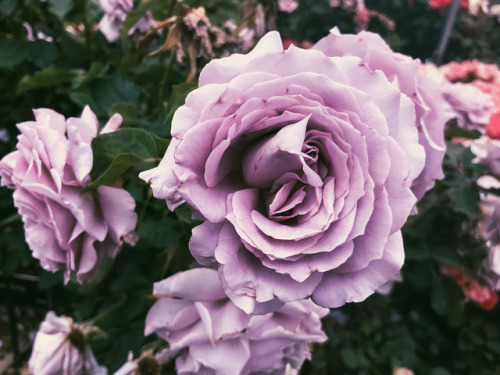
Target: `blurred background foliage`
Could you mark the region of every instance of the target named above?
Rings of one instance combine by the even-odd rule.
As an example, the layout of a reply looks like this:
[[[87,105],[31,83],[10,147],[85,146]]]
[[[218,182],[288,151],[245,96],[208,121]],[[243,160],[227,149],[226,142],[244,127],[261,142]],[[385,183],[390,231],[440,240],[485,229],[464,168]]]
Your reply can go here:
[[[96,281],[81,286],[72,281],[64,288],[62,274],[43,272],[25,244],[22,224],[12,203],[12,191],[0,187],[0,271],[2,275],[27,274],[37,276],[39,290],[53,290],[50,305],[57,313],[71,315],[77,320],[92,320],[105,332],[91,343],[99,361],[114,371],[125,361],[130,349],[137,356],[143,349],[158,346],[156,337],[143,337],[145,316],[152,302],[152,283],[189,267],[194,261],[187,248],[192,223],[187,207],[181,207],[174,214],[168,211],[164,202],[152,198],[150,190],[137,176],[138,172],[153,166],[154,162],[142,162],[143,156],[138,154],[139,146],[154,144],[149,158],[160,159],[166,147],[173,113],[182,104],[187,93],[196,87],[196,75],[212,56],[200,54],[189,62],[189,47],[201,48],[193,33],[179,22],[167,23],[155,33],[128,35],[128,30],[148,10],[160,21],[176,15],[179,19],[191,9],[203,6],[210,23],[224,31],[222,42],[217,42],[215,34],[210,34],[214,58],[242,48],[227,23],[252,26],[252,11],[259,3],[267,13],[267,29],[277,27],[284,40],[315,43],[336,25],[344,34],[357,31],[353,9],[331,6],[328,0],[300,0],[298,9],[291,13],[280,12],[272,0],[137,1],[125,21],[121,37],[111,44],[95,27],[102,16],[99,3],[88,0],[0,0],[0,129],[4,135],[0,141],[0,158],[14,149],[17,135],[16,123],[33,119],[32,108],[48,107],[68,116],[78,116],[88,103],[103,125],[111,115],[118,112],[125,118],[123,126],[129,129],[136,145],[125,151],[104,137],[93,143],[96,161],[92,176],[101,183],[109,183],[119,176],[137,203],[139,241],[133,248],[126,244],[116,259],[104,262]],[[352,304],[333,310],[324,320],[324,328],[330,338],[326,344],[314,347],[313,359],[303,367],[300,374],[390,374],[396,367],[406,367],[421,375],[500,375],[500,307],[487,311],[466,299],[462,290],[453,279],[440,271],[443,266],[457,267],[472,276],[486,255],[485,244],[477,240],[469,230],[478,220],[479,191],[476,182],[482,166],[471,164],[474,155],[463,146],[450,143],[444,165],[446,176],[420,203],[418,215],[411,217],[404,228],[406,258],[401,281],[394,284],[389,295],[375,294],[362,303]],[[372,11],[367,30],[380,33],[395,50],[426,61],[438,45],[448,10],[431,8],[426,0],[366,0],[366,7]],[[472,59],[500,64],[500,24],[496,18],[483,15],[473,16],[462,10],[459,14],[444,61],[460,61]],[[109,168],[117,157],[126,161],[120,170]],[[169,35],[178,37],[173,45],[168,44]],[[175,373],[171,363],[164,373]],[[179,60],[179,48],[184,50],[184,58]]]

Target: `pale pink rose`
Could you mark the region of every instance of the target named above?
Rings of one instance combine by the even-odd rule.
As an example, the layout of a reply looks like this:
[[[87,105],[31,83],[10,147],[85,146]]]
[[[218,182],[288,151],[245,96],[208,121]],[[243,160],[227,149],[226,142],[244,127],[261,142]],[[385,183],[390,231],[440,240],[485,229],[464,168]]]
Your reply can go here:
[[[95,328],[90,326],[73,323],[71,318],[63,316],[59,317],[51,310],[47,314],[36,335],[31,355],[28,364],[30,375],[107,375],[107,371],[105,367],[99,366],[86,340],[86,334]]]
[[[225,294],[216,271],[206,268],[199,268],[179,273],[155,284],[153,294],[160,299],[153,305],[146,318],[145,335],[155,332],[169,343],[169,348],[157,355],[164,358],[176,357],[177,374],[223,375],[278,374],[293,374],[310,355],[309,343],[326,342],[326,336],[322,330],[320,318],[327,314],[329,310],[318,307],[308,300],[294,302],[286,304],[277,312],[263,315],[250,315],[245,313],[232,303]]]
[[[85,107],[80,118],[64,118],[61,114],[49,109],[34,109],[35,120],[17,124],[21,133],[18,137],[17,149],[4,157],[0,162],[1,185],[14,189],[13,198],[24,223],[26,240],[35,258],[39,259],[42,267],[49,271],[65,270],[65,281],[69,280],[71,272],[75,272],[78,282],[91,280],[97,273],[98,267],[105,256],[115,257],[120,249],[125,236],[129,236],[135,228],[137,217],[134,211],[135,201],[127,191],[118,187],[101,186],[94,192],[80,193],[82,187],[91,181],[89,174],[93,164],[91,141],[97,134],[99,124],[97,118],[89,107]],[[101,133],[113,131],[119,126],[122,120],[118,114],[112,117]]]

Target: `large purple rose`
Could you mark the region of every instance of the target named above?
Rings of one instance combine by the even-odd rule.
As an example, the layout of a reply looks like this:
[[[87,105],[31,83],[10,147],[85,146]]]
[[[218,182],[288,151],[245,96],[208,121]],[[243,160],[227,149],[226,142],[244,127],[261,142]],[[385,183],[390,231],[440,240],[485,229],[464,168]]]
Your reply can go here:
[[[306,358],[310,358],[309,343],[326,341],[326,336],[322,330],[320,318],[327,314],[328,310],[317,306],[308,300],[293,302],[285,305],[277,312],[258,316],[246,314],[233,304],[226,296],[220,282],[216,271],[208,268],[199,268],[180,273],[154,284],[154,293],[159,299],[149,312],[146,321],[146,335],[155,332],[169,343],[169,348],[157,356],[166,358],[176,356],[177,374],[228,375],[271,374],[275,375],[284,374],[287,368],[299,369]]]
[[[277,310],[283,303],[311,297],[315,303],[325,307],[336,307],[348,302],[362,301],[384,283],[395,277],[403,264],[404,254],[400,229],[416,204],[415,190],[432,185],[432,179],[441,175],[441,166],[429,167],[419,133],[422,127],[413,92],[406,95],[399,85],[404,83],[380,70],[385,61],[389,67],[404,58],[391,53],[379,54],[379,66],[373,67],[358,56],[330,56],[319,50],[305,50],[293,47],[283,51],[279,33],[273,32],[266,35],[251,53],[212,61],[201,72],[199,88],[191,93],[173,118],[171,145],[157,168],[142,173],[141,178],[150,182],[156,197],[166,199],[170,210],[186,201],[204,223],[194,228],[190,246],[192,253],[201,264],[217,267],[226,293],[245,312],[261,313]],[[426,107],[426,124],[436,133],[443,131],[444,121],[437,121],[441,116]],[[417,96],[441,101],[441,93],[420,87]],[[420,73],[417,68],[406,73],[411,77]]]
[[[89,182],[93,159],[91,140],[96,137],[99,126],[97,116],[86,106],[80,118],[70,118],[66,120],[61,114],[49,109],[34,109],[35,120],[18,124],[21,133],[18,137],[17,149],[4,157],[0,162],[1,185],[14,189],[13,198],[24,223],[26,240],[35,258],[39,259],[42,267],[49,271],[64,270],[66,282],[73,270],[79,282],[92,279],[96,275],[98,267],[105,255],[112,257],[116,256],[125,237],[134,231],[138,216],[134,213],[135,201],[127,191],[118,187],[102,186],[98,187],[97,191],[80,194],[81,187]],[[120,115],[114,115],[100,133],[113,131],[120,126],[122,120]]]
[[[373,70],[382,72],[389,80],[396,85],[401,92],[409,97],[415,103],[416,123],[419,134],[419,142],[425,149],[426,159],[424,168],[418,177],[412,182],[412,190],[419,200],[424,193],[434,186],[434,181],[444,177],[441,165],[445,154],[444,125],[453,115],[448,111],[449,106],[440,90],[439,84],[430,79],[420,68],[420,61],[398,53],[394,53],[381,37],[377,34],[366,32],[361,32],[356,35],[341,35],[335,27],[329,35],[320,40],[313,48],[323,52],[328,56],[357,56]]]

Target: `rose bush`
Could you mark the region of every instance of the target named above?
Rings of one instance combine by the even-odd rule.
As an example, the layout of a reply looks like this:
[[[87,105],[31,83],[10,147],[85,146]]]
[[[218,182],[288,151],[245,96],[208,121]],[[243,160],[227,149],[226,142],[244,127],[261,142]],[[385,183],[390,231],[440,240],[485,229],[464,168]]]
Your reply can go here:
[[[283,52],[279,33],[268,33],[251,53],[212,61],[201,72],[199,87],[187,97],[186,104],[175,113],[172,125],[172,141],[158,168],[143,172],[140,177],[150,182],[156,197],[165,199],[172,210],[185,201],[194,209],[194,217],[205,221],[194,229],[190,244],[191,252],[201,264],[217,267],[226,292],[235,303],[247,312],[261,313],[275,310],[286,302],[312,297],[313,301],[324,307],[336,307],[348,302],[362,301],[383,283],[395,277],[402,265],[404,256],[400,229],[413,209],[416,201],[442,175],[441,162],[444,151],[443,129],[446,105],[436,84],[419,72],[419,62],[392,52],[377,34],[362,33],[357,36],[331,35],[309,50],[292,47]]]
[[[39,259],[42,267],[49,271],[64,270],[66,282],[73,270],[79,282],[91,280],[95,275],[105,255],[115,257],[123,242],[123,238],[134,231],[138,216],[134,213],[135,201],[127,191],[118,187],[101,186],[94,192],[80,193],[82,187],[91,180],[89,174],[92,168],[93,160],[91,141],[96,137],[99,125],[97,116],[86,106],[80,118],[64,118],[61,114],[49,109],[34,109],[35,120],[17,124],[21,133],[18,138],[17,149],[4,157],[0,162],[1,185],[14,188],[13,200],[23,220],[27,242],[35,258]],[[115,131],[120,125],[122,120],[120,115],[114,115],[100,133]]]
[[[146,319],[146,335],[155,332],[169,343],[169,348],[156,356],[161,357],[176,356],[177,374],[236,375],[261,374],[284,374],[288,366],[298,370],[306,358],[310,358],[309,343],[326,341],[326,336],[321,329],[321,318],[327,314],[329,310],[318,307],[308,300],[293,302],[284,306],[277,312],[257,316],[246,314],[234,305],[225,294],[215,270],[199,268],[179,273],[155,284],[154,293],[159,299],[151,309]]]

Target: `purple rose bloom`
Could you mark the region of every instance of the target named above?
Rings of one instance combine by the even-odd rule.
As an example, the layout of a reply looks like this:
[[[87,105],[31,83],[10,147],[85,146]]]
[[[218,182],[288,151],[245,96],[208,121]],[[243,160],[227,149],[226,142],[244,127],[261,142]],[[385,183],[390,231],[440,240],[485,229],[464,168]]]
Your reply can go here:
[[[419,60],[415,60],[408,56],[393,52],[381,37],[377,34],[366,32],[362,32],[356,35],[341,35],[338,29],[334,28],[329,35],[320,40],[313,48],[321,51],[328,56],[358,56],[372,70],[382,72],[401,92],[409,97],[415,105],[416,117],[416,124],[419,134],[419,143],[424,147],[426,156],[425,165],[422,171],[412,184],[412,190],[419,200],[434,184],[434,180],[443,178],[442,163],[445,153],[444,126],[454,115],[448,111],[449,107],[442,94],[439,84],[428,77],[420,68],[421,64]]]
[[[73,323],[72,319],[64,316],[58,317],[53,311],[49,311],[41,324],[34,341],[32,353],[28,363],[30,374],[43,375],[84,375],[88,374],[97,375],[107,375],[107,368],[99,366],[90,348],[86,342],[86,335],[89,331],[96,330],[93,326]]]
[[[94,192],[80,193],[82,186],[89,182],[93,159],[91,140],[96,137],[98,129],[98,119],[89,107],[85,107],[80,118],[70,118],[66,120],[61,114],[49,109],[34,109],[35,120],[18,124],[21,133],[18,137],[17,149],[4,157],[0,162],[1,185],[14,189],[13,198],[24,223],[26,241],[43,268],[49,271],[65,270],[65,281],[69,280],[71,271],[75,271],[78,282],[91,280],[96,274],[98,267],[105,255],[115,258],[121,246],[123,238],[132,233],[135,228],[137,217],[134,211],[135,201],[127,191],[118,187],[101,186]],[[120,115],[114,115],[100,133],[113,131],[120,126],[122,120]]]
[[[425,117],[435,133],[443,132],[444,122],[436,121],[441,116],[431,109],[417,109],[414,100],[401,91],[396,76],[390,77],[356,56],[330,56],[319,50],[305,50],[292,46],[284,52],[278,32],[271,32],[264,37],[252,52],[212,61],[201,72],[198,89],[189,94],[185,104],[175,113],[172,124],[172,141],[158,168],[143,172],[140,177],[150,182],[155,196],[166,200],[170,210],[186,201],[204,223],[194,228],[190,246],[191,252],[201,264],[217,267],[226,294],[245,312],[263,313],[277,310],[283,303],[311,297],[315,303],[325,307],[338,307],[345,303],[362,301],[398,273],[403,263],[404,253],[400,229],[416,203],[415,190],[432,185],[431,178],[421,177],[425,166],[426,175],[441,176],[441,166],[430,168],[424,149],[419,143],[420,118]],[[404,58],[386,52],[377,59],[390,65]],[[417,96],[424,97],[435,94],[420,87]],[[419,73],[417,66],[405,74],[414,78]],[[438,90],[436,101],[442,100]]]
[[[322,330],[320,318],[327,314],[328,310],[317,306],[308,300],[294,302],[284,305],[278,312],[261,315],[248,315],[233,304],[226,296],[220,282],[216,271],[208,268],[199,268],[180,273],[154,284],[154,293],[159,299],[147,314],[145,331],[146,335],[155,332],[169,343],[169,348],[157,356],[176,356],[177,374],[229,375],[268,374],[284,374],[287,368],[299,369],[305,359],[310,357],[310,349],[308,343],[326,341],[326,336]]]
[[[133,9],[133,0],[99,0],[100,6],[105,13],[98,25],[98,28],[104,35],[109,42],[114,42],[120,37],[120,30],[128,14]],[[149,11],[129,30],[128,34],[131,35],[136,31],[143,33],[148,31],[152,28],[156,26],[156,22]]]

